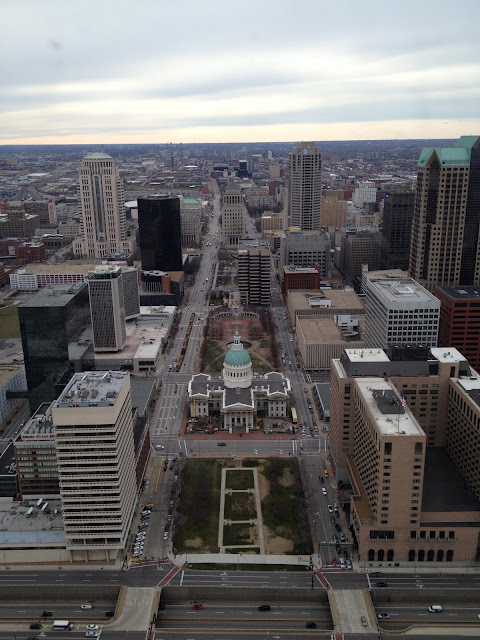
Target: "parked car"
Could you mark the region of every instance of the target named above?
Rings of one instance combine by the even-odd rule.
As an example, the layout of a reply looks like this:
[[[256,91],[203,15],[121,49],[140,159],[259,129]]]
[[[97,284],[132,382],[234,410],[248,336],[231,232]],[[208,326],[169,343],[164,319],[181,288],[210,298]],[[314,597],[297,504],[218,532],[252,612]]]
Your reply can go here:
[[[327,505],[327,508],[329,513],[333,513],[333,509],[332,505],[328,504],[330,505]]]

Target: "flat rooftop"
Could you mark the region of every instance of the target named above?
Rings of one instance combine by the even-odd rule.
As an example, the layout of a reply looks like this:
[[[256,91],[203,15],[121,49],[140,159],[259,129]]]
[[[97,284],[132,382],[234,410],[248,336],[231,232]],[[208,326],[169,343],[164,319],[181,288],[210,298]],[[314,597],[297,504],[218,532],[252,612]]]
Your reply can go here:
[[[374,392],[393,392],[398,398],[398,393],[393,385],[382,378],[357,378],[356,383],[360,393],[374,418],[379,432],[383,436],[396,436],[400,437],[405,436],[425,436],[424,432],[420,426],[409,411],[405,411],[401,413],[388,414],[381,411]]]
[[[58,284],[43,288],[40,289],[24,303],[23,307],[62,307],[69,303],[80,290],[82,287],[87,286],[83,282],[75,285],[67,284],[66,285]]]
[[[440,362],[444,363],[467,362],[467,358],[458,350],[454,347],[433,347],[429,349],[432,355],[432,356]]]
[[[368,280],[372,281],[392,279],[396,280],[399,279],[408,279],[408,272],[404,271],[400,269],[389,269],[385,270],[369,271],[362,273],[362,276],[368,278]]]
[[[364,344],[359,331],[357,336],[351,340],[347,340],[342,333],[339,328],[335,323],[333,316],[309,316],[297,319],[297,326],[303,333],[307,345],[320,343],[329,344],[342,344],[346,345],[352,342],[358,343],[359,347]],[[363,317],[358,320],[364,321]]]
[[[450,286],[438,286],[439,291],[441,291],[453,299],[458,300],[478,300],[480,297],[480,286],[460,286],[456,287]]]
[[[453,462],[442,447],[426,447],[424,482],[422,498],[422,512],[444,512],[467,511],[480,511],[480,504],[466,486],[462,476]]]
[[[323,308],[315,305],[315,299],[330,300],[330,304],[329,308],[334,310],[353,309],[358,310],[358,313],[364,314],[364,307],[363,303],[355,292],[342,289],[330,289],[326,290],[290,290],[288,294],[288,301],[293,307],[295,312],[315,308]]]
[[[370,349],[365,348],[361,349],[345,349],[345,354],[351,362],[380,362],[390,362],[390,360],[386,353],[381,349]]]
[[[382,297],[387,303],[398,303],[409,304],[430,303],[440,307],[440,301],[432,294],[420,285],[414,280],[410,278],[405,278],[401,279],[393,279],[375,280],[371,283],[378,295]]]
[[[7,499],[0,500],[0,547],[4,545],[32,546],[53,545],[64,547],[66,543],[60,500],[47,498],[37,507],[37,500],[25,500],[17,503]]]
[[[113,406],[123,386],[129,377],[128,372],[112,371],[91,371],[83,373],[78,373],[74,375],[62,393],[52,406],[62,408],[75,405],[83,407],[96,406]]]

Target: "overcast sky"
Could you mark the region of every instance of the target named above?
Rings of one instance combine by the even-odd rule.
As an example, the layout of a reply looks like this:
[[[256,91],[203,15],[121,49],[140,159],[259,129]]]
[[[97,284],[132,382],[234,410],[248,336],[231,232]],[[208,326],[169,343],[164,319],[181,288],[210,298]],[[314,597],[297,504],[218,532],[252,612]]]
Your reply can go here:
[[[480,134],[480,47],[479,32],[480,0],[329,0],[148,0],[0,0],[0,76],[0,143],[88,143],[277,141],[406,138],[455,138],[463,134]]]

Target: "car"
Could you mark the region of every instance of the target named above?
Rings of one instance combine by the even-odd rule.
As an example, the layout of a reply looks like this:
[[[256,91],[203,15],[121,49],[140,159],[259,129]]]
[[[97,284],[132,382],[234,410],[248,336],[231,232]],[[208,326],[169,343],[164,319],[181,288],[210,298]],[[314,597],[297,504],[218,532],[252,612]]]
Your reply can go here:
[[[372,577],[382,577],[383,575],[383,573],[381,572],[373,572],[369,575]]]
[[[163,450],[165,448],[164,445],[156,445],[156,449],[161,450]]]
[[[324,472],[324,477],[327,478],[329,477],[328,470],[325,469]]]
[[[340,532],[340,540],[341,542],[345,542],[346,539],[344,533],[342,532]]]
[[[262,605],[258,607],[258,611],[269,611],[271,610],[271,606],[269,605]]]
[[[165,531],[163,535],[163,540],[168,540],[168,532]]]
[[[99,628],[99,626],[95,624],[88,624],[87,626],[87,630],[98,630]]]
[[[49,617],[53,616],[53,613],[49,611],[43,611],[42,615],[40,616],[43,617]]]
[[[226,446],[227,443],[225,442],[219,442],[218,441],[217,446]]]
[[[192,609],[195,610],[203,610],[203,608],[204,608],[202,604],[196,604],[192,606]]]
[[[381,613],[377,614],[377,619],[382,620],[389,619],[389,617],[390,617],[388,613]]]
[[[312,622],[307,622],[305,626],[307,627],[305,628],[317,628],[317,623],[310,621]]]
[[[164,529],[165,531],[169,531],[170,527],[170,524],[168,523],[166,523]]]
[[[30,629],[34,629],[39,630],[37,629],[42,629],[42,625],[38,623],[34,623],[30,625]]]
[[[341,546],[337,542],[336,547],[336,552],[340,554],[343,550]]]
[[[106,611],[105,614],[106,617],[114,617],[115,613],[115,611],[113,610],[109,610],[111,611]]]
[[[368,626],[368,622],[367,621],[366,616],[361,616],[361,622],[363,627],[367,627]]]
[[[341,529],[338,523],[335,523],[335,528],[338,533],[339,531],[340,533]]]
[[[140,529],[142,529],[148,526],[149,523],[148,522],[144,522],[142,523],[137,527]]]
[[[327,507],[329,513],[333,513],[333,509],[332,505],[328,504]]]
[[[85,637],[92,638],[98,638],[100,634],[98,631],[88,631],[85,635]]]
[[[332,515],[330,515],[330,519],[332,523],[335,523],[335,517],[332,513]]]
[[[81,609],[93,609],[93,604],[89,603],[85,603],[81,605]]]
[[[324,481],[324,477],[323,476],[319,476],[319,480],[321,484],[322,483],[323,485]]]
[[[332,564],[333,566],[337,566],[337,559],[336,557],[332,557]]]
[[[375,587],[379,588],[383,588],[388,586],[386,582],[377,582],[376,584],[375,582]]]
[[[346,567],[347,569],[351,569],[353,568],[352,563],[349,559],[346,559]]]
[[[149,508],[154,509],[152,508],[156,505],[153,503],[149,503],[145,505],[145,508]]]
[[[322,487],[322,494],[325,496],[327,496],[327,491],[325,487]]]

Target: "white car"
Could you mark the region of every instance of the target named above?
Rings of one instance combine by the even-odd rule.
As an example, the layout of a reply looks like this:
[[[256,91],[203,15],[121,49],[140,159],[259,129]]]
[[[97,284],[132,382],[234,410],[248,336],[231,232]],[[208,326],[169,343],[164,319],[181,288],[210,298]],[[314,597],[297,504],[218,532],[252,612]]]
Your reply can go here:
[[[86,637],[89,638],[98,638],[100,634],[98,631],[89,631],[86,633]]]
[[[333,513],[333,509],[332,505],[329,504],[327,507],[329,513]]]
[[[87,630],[98,630],[99,628],[99,626],[95,624],[88,624],[87,626]]]
[[[168,540],[168,532],[164,532],[163,537],[164,540]]]
[[[165,448],[164,445],[156,445],[156,449],[163,450]]]
[[[327,496],[327,491],[325,487],[322,487],[322,492],[324,496]]]
[[[81,609],[93,609],[93,605],[90,603],[85,603],[81,605]]]

